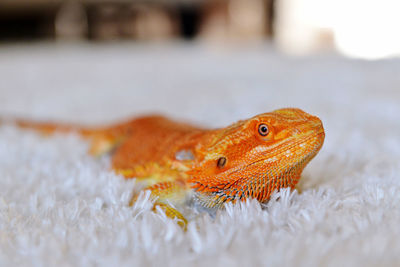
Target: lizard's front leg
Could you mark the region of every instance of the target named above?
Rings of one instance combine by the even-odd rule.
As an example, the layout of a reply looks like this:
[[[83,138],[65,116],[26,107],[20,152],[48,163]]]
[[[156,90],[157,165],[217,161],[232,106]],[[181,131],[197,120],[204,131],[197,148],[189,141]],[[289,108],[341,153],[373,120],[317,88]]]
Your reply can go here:
[[[167,217],[177,220],[178,225],[180,225],[185,231],[187,226],[188,221],[174,206],[181,206],[185,203],[188,190],[186,186],[183,181],[175,180],[173,181],[159,182],[143,188],[141,191],[145,190],[149,190],[151,193],[151,195],[155,200],[153,207],[153,211],[155,211],[159,208],[162,209]],[[137,199],[138,195],[136,192],[133,196],[130,202],[131,207]],[[140,181],[144,178],[139,178]]]

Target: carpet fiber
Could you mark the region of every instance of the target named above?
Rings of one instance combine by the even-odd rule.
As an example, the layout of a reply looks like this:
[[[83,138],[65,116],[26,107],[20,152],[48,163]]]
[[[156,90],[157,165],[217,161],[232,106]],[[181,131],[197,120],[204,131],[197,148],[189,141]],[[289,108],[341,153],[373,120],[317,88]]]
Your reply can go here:
[[[133,208],[127,206],[134,184],[109,171],[109,158],[94,159],[87,155],[88,144],[76,136],[58,134],[47,139],[32,132],[17,129],[10,124],[0,125],[0,266],[295,266],[397,266],[400,261],[400,124],[400,60],[390,60],[374,62],[350,60],[329,54],[294,59],[283,56],[267,45],[248,49],[237,47],[212,48],[200,45],[170,44],[166,46],[118,45],[57,45],[42,44],[26,46],[0,46],[0,113],[2,117],[16,116],[38,120],[54,120],[95,125],[108,123],[144,113],[157,112],[210,127],[224,126],[237,120],[282,107],[298,107],[321,118],[326,131],[325,144],[320,152],[304,171],[299,187],[301,192],[284,190],[276,194],[263,210],[255,201],[227,207],[212,219],[203,213],[191,221],[186,233],[164,216],[150,211],[151,203],[145,194]]]

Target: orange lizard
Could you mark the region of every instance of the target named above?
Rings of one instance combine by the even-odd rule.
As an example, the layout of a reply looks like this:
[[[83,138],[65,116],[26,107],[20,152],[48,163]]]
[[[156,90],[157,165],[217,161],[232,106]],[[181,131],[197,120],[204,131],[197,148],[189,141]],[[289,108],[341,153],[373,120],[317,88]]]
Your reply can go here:
[[[224,128],[209,130],[178,122],[159,116],[142,117],[109,127],[91,129],[74,126],[24,121],[16,122],[21,127],[34,129],[48,135],[56,131],[75,131],[91,142],[90,153],[97,156],[106,153],[112,153],[112,169],[127,178],[136,178],[142,185],[142,189],[150,191],[155,200],[154,208],[159,207],[163,209],[168,217],[176,218],[181,226],[186,227],[187,221],[177,209],[190,201],[209,209],[221,208],[225,202],[235,202],[249,198],[254,198],[261,202],[267,202],[274,190],[286,187],[294,188],[297,183],[304,168],[317,153],[323,144],[325,133],[320,119],[296,108],[286,108],[258,115],[246,120],[242,120]],[[138,192],[133,195],[131,205],[137,197]]]

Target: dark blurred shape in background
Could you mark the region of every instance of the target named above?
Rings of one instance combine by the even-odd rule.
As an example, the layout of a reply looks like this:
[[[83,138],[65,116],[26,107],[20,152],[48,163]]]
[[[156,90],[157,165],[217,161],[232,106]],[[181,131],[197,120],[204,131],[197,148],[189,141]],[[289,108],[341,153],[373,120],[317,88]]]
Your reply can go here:
[[[52,39],[111,40],[127,39],[138,40],[159,40],[175,38],[193,39],[199,36],[211,38],[262,39],[271,37],[273,20],[273,0],[254,0],[180,1],[168,1],[164,0],[142,1],[115,0],[105,1],[84,0],[78,1],[35,0],[1,0],[0,5],[0,41]]]

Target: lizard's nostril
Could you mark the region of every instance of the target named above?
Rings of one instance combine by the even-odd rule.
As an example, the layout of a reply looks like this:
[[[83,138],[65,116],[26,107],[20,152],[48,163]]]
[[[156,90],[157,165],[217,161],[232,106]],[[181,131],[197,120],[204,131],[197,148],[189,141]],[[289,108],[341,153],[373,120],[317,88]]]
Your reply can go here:
[[[294,134],[297,135],[301,133],[301,130],[297,128],[294,128],[293,131]]]

